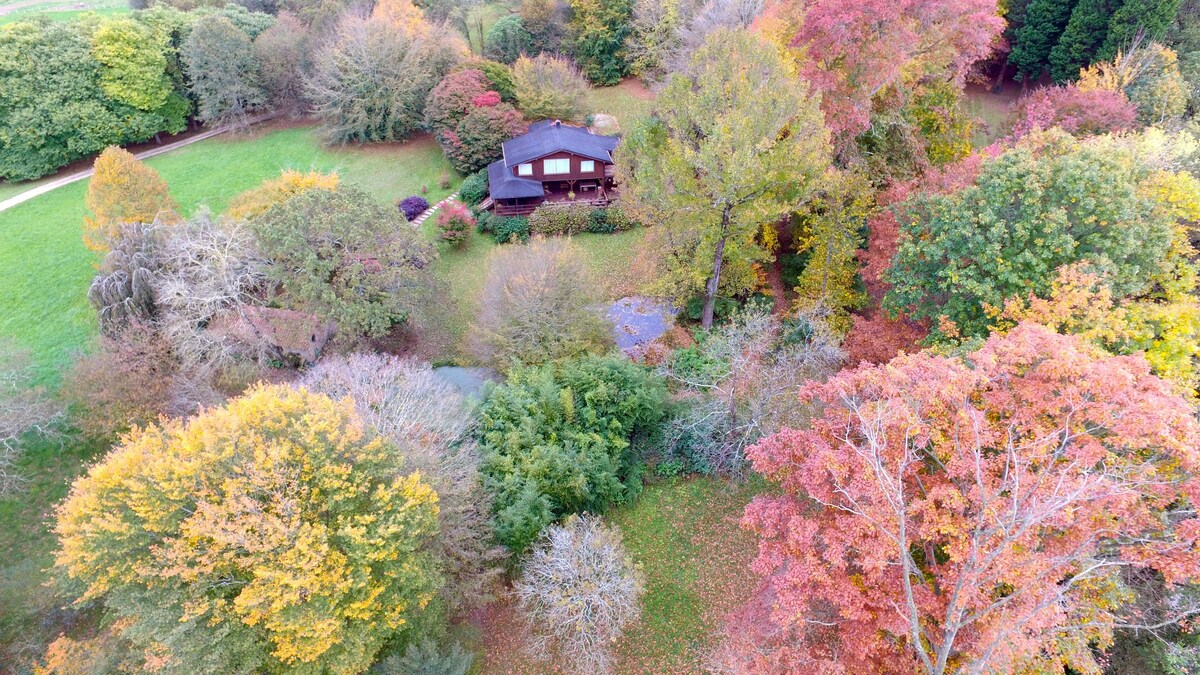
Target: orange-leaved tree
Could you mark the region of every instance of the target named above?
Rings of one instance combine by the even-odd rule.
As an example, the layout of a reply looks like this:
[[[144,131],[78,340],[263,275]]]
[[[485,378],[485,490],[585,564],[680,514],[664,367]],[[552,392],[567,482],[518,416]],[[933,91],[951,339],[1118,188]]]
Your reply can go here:
[[[56,531],[61,540],[56,563],[66,587],[81,603],[98,598],[123,625],[122,637],[162,658],[176,672],[361,672],[371,665],[381,647],[421,618],[443,582],[437,561],[427,548],[437,529],[437,496],[418,472],[408,472],[393,445],[366,432],[349,398],[339,402],[301,389],[261,385],[223,407],[208,410],[189,420],[136,429],[74,485],[58,510]]]
[[[156,171],[138,160],[129,152],[117,146],[109,146],[97,158],[85,198],[85,205],[92,214],[85,218],[83,237],[88,248],[97,251],[107,251],[110,246],[109,242],[120,226],[129,223],[149,223],[158,220],[171,223],[178,218],[175,214],[176,204],[169,193],[167,184]]]
[[[1192,508],[1200,494],[1200,429],[1191,406],[1139,356],[1110,356],[1079,337],[1058,334],[1039,324],[1023,324],[962,358],[923,353],[901,356],[884,366],[863,366],[809,387],[802,396],[824,410],[807,430],[784,430],[747,451],[756,469],[783,488],[778,496],[760,496],[747,509],[744,523],[761,537],[755,570],[766,577],[757,602],[741,615],[753,621],[732,634],[727,657],[734,667],[762,672],[1042,672],[1101,672],[1092,648],[1110,645],[1114,628],[1171,626],[1200,611],[1177,590],[1200,575],[1200,522]],[[1150,584],[1163,602],[1129,602]]]
[[[263,214],[272,207],[308,190],[317,189],[332,191],[336,189],[339,183],[339,175],[335,172],[326,174],[314,170],[305,172],[288,169],[275,178],[268,179],[258,186],[240,194],[230,201],[226,214],[235,219],[244,220]]]

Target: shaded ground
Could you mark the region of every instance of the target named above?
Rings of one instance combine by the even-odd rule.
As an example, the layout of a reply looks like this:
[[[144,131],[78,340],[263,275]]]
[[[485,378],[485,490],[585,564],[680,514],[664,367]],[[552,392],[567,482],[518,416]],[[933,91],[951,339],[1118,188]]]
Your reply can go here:
[[[972,139],[972,148],[979,149],[985,147],[1007,135],[1015,121],[1014,106],[1021,93],[1021,85],[1007,80],[998,91],[993,91],[989,85],[968,84],[964,93],[964,106],[976,123]]]

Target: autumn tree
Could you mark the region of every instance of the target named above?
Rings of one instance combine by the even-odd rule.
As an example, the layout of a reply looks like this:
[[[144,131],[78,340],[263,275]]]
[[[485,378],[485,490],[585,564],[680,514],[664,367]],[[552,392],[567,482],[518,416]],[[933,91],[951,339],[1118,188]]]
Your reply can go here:
[[[819,103],[782,57],[778,49],[747,34],[719,30],[695,55],[688,73],[674,75],[657,101],[657,114],[629,136],[618,150],[619,170],[627,197],[645,222],[664,223],[669,229],[696,232],[699,240],[691,260],[675,271],[684,293],[704,292],[703,327],[710,327],[725,265],[745,265],[767,256],[756,236],[761,228],[801,204],[828,162],[828,136],[821,122]]]
[[[522,57],[517,59],[512,68],[514,88],[518,106],[531,120],[544,119],[578,120],[583,117],[589,87],[579,70],[567,60],[544,54],[532,58]]]
[[[475,68],[466,68],[449,73],[437,83],[429,93],[424,110],[425,123],[434,133],[448,129],[454,129],[465,115],[472,107],[475,100],[493,90],[490,82],[484,72]]]
[[[250,221],[263,255],[268,259],[267,277],[281,287],[281,301],[289,308],[310,312],[338,324],[339,331],[351,338],[359,336],[377,337],[409,319],[422,306],[431,287],[430,266],[437,253],[392,209],[383,207],[361,189],[343,185],[334,191],[315,189],[304,191]]]
[[[424,33],[416,34],[383,18],[363,18],[345,15],[329,43],[316,55],[313,71],[306,80],[305,94],[312,103],[327,139],[337,142],[373,142],[401,140],[419,127],[423,118],[425,100],[431,89],[460,59],[466,51],[460,40],[438,27],[427,27]]]
[[[615,85],[627,73],[628,67],[624,54],[624,44],[629,31],[631,8],[629,0],[569,0],[572,12],[569,28],[570,34],[570,51],[586,77],[592,82],[599,85]]]
[[[156,171],[139,161],[129,151],[111,145],[95,160],[93,176],[89,182],[84,204],[92,214],[84,219],[84,242],[91,250],[104,251],[109,248],[111,239],[122,225],[129,223],[149,223],[159,220],[169,222],[175,219],[176,204],[169,194],[167,184]]]
[[[877,0],[849,3],[838,0],[818,0],[803,5],[802,20],[790,43],[806,56],[798,61],[802,76],[820,93],[827,123],[840,149],[869,127],[875,104],[880,102],[879,95],[895,87],[907,88],[925,76],[963,83],[971,65],[987,56],[1004,27],[995,0]]]
[[[801,311],[820,311],[829,315],[831,325],[835,331],[844,334],[849,328],[849,311],[861,307],[865,299],[857,284],[858,262],[856,255],[862,242],[862,231],[874,208],[872,190],[864,177],[857,174],[829,169],[817,193],[800,214],[800,228],[796,251],[808,254],[807,263],[798,279],[797,304]]]
[[[100,76],[100,84],[105,93],[116,100],[142,110],[152,110],[162,107],[173,93],[172,83],[166,72],[168,65],[166,35],[140,22],[127,18],[104,20],[92,35],[92,53],[103,66]]]
[[[293,15],[284,13],[279,16],[275,24],[257,36],[253,43],[253,53],[259,68],[261,83],[272,106],[279,108],[287,108],[299,105],[303,100],[303,75],[306,69],[311,66],[312,56],[310,51],[313,41],[304,25]]]
[[[197,22],[180,50],[190,82],[191,91],[198,101],[197,116],[203,121],[211,123],[240,123],[252,112],[266,105],[267,95],[262,85],[259,65],[255,57],[250,37],[226,18],[218,16]]]
[[[260,216],[274,206],[281,204],[295,196],[311,189],[318,189],[332,191],[337,189],[340,179],[337,173],[323,173],[315,171],[302,172],[291,169],[284,169],[279,177],[264,180],[261,185],[242,193],[231,199],[226,214],[232,218],[244,220]]]
[[[503,157],[503,143],[523,133],[527,127],[523,116],[512,105],[502,102],[497,92],[489,91],[473,100],[453,128],[442,129],[437,136],[440,145],[454,169],[465,175],[484,169],[492,162]]]
[[[1195,513],[1189,508],[1198,495],[1200,430],[1190,404],[1152,374],[1141,357],[1108,357],[1080,340],[1027,324],[961,358],[925,353],[897,358],[887,365],[849,370],[804,392],[824,411],[807,430],[784,430],[748,451],[756,469],[780,487],[781,495],[756,497],[743,522],[761,538],[754,570],[765,577],[766,620],[791,639],[769,651],[780,659],[759,670],[829,672],[999,672],[1052,671],[1101,672],[1093,646],[1105,649],[1117,627],[1174,625],[1200,610],[1178,590],[1197,576]],[[1129,593],[1125,574],[1159,573],[1176,601],[1151,612],[1124,606]],[[754,661],[768,652],[751,643],[741,648]]]
[[[362,672],[388,640],[411,631],[443,583],[437,559],[425,547],[437,531],[437,495],[383,437],[367,437],[351,403],[281,386],[259,386],[224,407],[207,410],[187,422],[168,422],[133,432],[77,481],[57,512],[57,568],[64,586],[80,603],[99,599],[114,616],[127,623],[123,636],[164,656],[172,672],[315,671]]]
[[[438,495],[438,535],[431,548],[441,562],[447,582],[439,594],[452,617],[482,605],[494,597],[506,551],[495,545],[491,524],[490,495],[484,490],[480,470],[481,454],[472,436],[476,426],[474,405],[427,365],[379,354],[354,354],[325,358],[305,374],[300,384],[311,391],[338,399],[351,398],[361,419],[394,446],[409,470],[417,470]]]
[[[1054,86],[1040,88],[1019,99],[1015,107],[1016,118],[1009,136],[1016,141],[1032,132],[1057,127],[1078,137],[1130,130],[1136,125],[1138,110],[1123,91],[1100,88],[1087,88],[1071,84],[1063,86]]]
[[[612,344],[611,326],[594,307],[597,301],[596,287],[578,250],[567,241],[538,239],[524,245],[496,248],[489,254],[479,313],[469,336],[472,351],[481,361],[503,369],[518,364],[536,365],[557,359],[604,351]]]
[[[886,277],[892,286],[884,303],[891,311],[936,321],[945,316],[963,336],[985,335],[990,318],[1009,296],[1045,295],[1059,266],[1085,260],[1112,272],[1111,283],[1116,296],[1122,298],[1148,292],[1167,267],[1167,254],[1175,237],[1176,215],[1168,204],[1147,198],[1144,191],[1158,169],[1137,146],[1106,137],[1077,141],[1060,131],[1029,136],[1024,143],[985,164],[974,185],[949,196],[921,196],[905,204],[900,217],[903,232],[899,249]],[[937,333],[947,337],[945,325]]]

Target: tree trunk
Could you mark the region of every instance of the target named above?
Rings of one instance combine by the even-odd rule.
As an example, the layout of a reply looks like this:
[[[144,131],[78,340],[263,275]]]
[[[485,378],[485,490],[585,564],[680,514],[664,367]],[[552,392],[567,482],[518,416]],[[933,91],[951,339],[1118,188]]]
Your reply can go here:
[[[721,236],[717,243],[714,259],[712,274],[706,285],[706,292],[702,318],[702,328],[707,329],[711,328],[714,319],[715,301],[719,286],[720,276],[723,265],[723,253],[728,234],[731,217],[731,207],[726,204],[722,217],[722,229]]]
[[[1001,91],[1007,69],[1009,65],[1009,61],[1006,57],[1000,68],[992,89],[993,93],[998,93]]]

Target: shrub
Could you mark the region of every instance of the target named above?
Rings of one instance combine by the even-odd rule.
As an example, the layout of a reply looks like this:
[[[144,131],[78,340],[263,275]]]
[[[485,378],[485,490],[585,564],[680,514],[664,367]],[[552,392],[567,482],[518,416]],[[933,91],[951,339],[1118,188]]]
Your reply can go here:
[[[625,628],[640,616],[640,600],[645,588],[644,577],[624,548],[619,531],[593,516],[572,516],[561,526],[548,527],[537,546],[524,563],[522,576],[515,586],[519,607],[534,639],[530,651],[543,660],[554,654],[570,673],[607,673],[613,670],[613,647]]]
[[[268,277],[282,288],[281,300],[288,308],[308,312],[338,325],[338,331],[347,336],[379,337],[406,320],[423,304],[432,285],[430,265],[436,253],[411,226],[399,221],[397,213],[376,203],[371,196],[358,189],[344,186],[335,191],[310,190],[274,208],[251,222],[263,254],[271,263],[267,269]]]
[[[490,515],[490,497],[484,490],[479,469],[480,453],[470,435],[475,426],[474,411],[455,387],[434,373],[430,367],[391,356],[371,354],[356,354],[323,359],[300,381],[304,387],[336,399],[351,398],[361,419],[395,445],[407,468],[419,470],[439,496],[438,535],[432,548],[441,561],[448,581],[441,594],[451,615],[457,615],[492,598],[500,571],[498,565],[506,557],[505,549],[494,546]]]
[[[488,195],[488,179],[486,169],[471,174],[465,178],[458,191],[459,199],[465,204],[469,206],[475,206],[481,203]]]
[[[55,516],[60,545],[55,561],[66,587],[79,601],[100,600],[113,617],[128,624],[126,634],[141,649],[152,649],[183,672],[239,672],[254,664],[255,669],[360,672],[368,668],[381,648],[422,617],[441,584],[438,560],[424,549],[437,530],[437,495],[384,438],[367,438],[350,402],[280,386],[259,386],[224,407],[207,410],[186,422],[169,422],[134,432],[74,484]]]
[[[586,103],[588,84],[576,67],[568,61],[544,53],[533,58],[520,57],[513,66],[513,78],[518,106],[530,119],[550,119],[573,120],[581,119]]]
[[[498,216],[492,215],[486,222],[487,230],[491,232],[495,240],[499,243],[527,242],[530,236],[530,232],[528,218],[521,216]]]
[[[535,240],[529,244],[495,249],[488,254],[488,270],[482,293],[480,314],[470,334],[472,352],[482,361],[504,369],[513,363],[538,364],[555,359],[602,351],[612,344],[611,329],[608,323],[593,307],[598,297],[582,256],[569,243],[561,240]]]
[[[409,645],[403,655],[393,655],[381,661],[377,669],[380,675],[466,675],[470,670],[474,660],[474,655],[464,650],[460,643],[455,643],[444,653],[432,639],[424,638],[419,641]]]
[[[544,236],[571,235],[586,231],[590,223],[591,209],[584,205],[544,205],[536,209],[528,218],[531,234]]]
[[[440,239],[457,247],[465,247],[469,240],[472,230],[476,224],[474,216],[466,206],[457,202],[449,202],[439,211],[436,222]]]
[[[63,392],[72,406],[77,426],[87,435],[94,438],[111,439],[135,426],[145,426],[168,412],[177,365],[169,344],[154,327],[135,320],[125,325],[119,330],[102,336],[93,350],[76,361],[66,377]]]
[[[586,511],[601,511],[613,504],[624,502],[641,493],[640,461],[630,445],[635,438],[654,429],[662,418],[666,393],[661,379],[621,356],[587,356],[531,368],[515,368],[506,383],[489,389],[481,406],[479,437],[484,459],[482,469],[486,486],[495,496],[494,509],[497,539],[515,552],[524,550],[545,526],[568,514]]]
[[[430,208],[429,202],[423,197],[414,195],[405,198],[398,202],[397,206],[399,210],[404,216],[406,220],[410,222]]]
[[[487,32],[484,42],[484,55],[489,59],[509,64],[515,61],[521,56],[530,52],[532,45],[532,36],[526,28],[522,19],[519,15],[510,15],[497,20]]]
[[[1024,97],[1017,104],[1017,121],[1013,127],[1012,138],[1018,139],[1035,131],[1057,126],[1076,136],[1095,135],[1134,128],[1137,117],[1137,109],[1122,92],[1103,89],[1093,89],[1085,90],[1073,85],[1042,88]]]
[[[22,441],[27,439],[28,435],[52,436],[56,434],[54,427],[62,416],[62,408],[57,402],[47,396],[43,389],[32,386],[33,374],[27,353],[6,342],[0,342],[0,498],[7,498],[18,492],[25,483],[25,478],[17,471],[16,462],[22,449]]]

